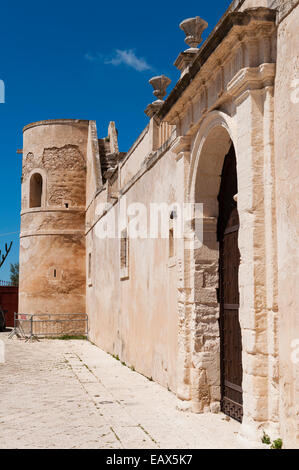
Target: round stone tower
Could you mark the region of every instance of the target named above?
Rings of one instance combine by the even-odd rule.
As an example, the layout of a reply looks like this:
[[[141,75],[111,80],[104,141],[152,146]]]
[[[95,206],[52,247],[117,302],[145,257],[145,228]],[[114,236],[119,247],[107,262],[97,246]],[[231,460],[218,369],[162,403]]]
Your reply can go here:
[[[38,314],[42,313],[63,314],[85,313],[85,243],[84,230],[85,224],[86,156],[89,120],[59,120],[41,121],[27,125],[23,131],[23,157],[20,256],[19,313]]]

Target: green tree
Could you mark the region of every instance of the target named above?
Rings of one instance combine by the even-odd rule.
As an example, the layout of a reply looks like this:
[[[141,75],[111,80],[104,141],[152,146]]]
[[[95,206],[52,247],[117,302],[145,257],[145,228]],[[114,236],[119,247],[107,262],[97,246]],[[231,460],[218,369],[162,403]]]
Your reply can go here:
[[[10,280],[12,284],[17,285],[19,284],[19,263],[17,262],[15,263],[10,263]]]

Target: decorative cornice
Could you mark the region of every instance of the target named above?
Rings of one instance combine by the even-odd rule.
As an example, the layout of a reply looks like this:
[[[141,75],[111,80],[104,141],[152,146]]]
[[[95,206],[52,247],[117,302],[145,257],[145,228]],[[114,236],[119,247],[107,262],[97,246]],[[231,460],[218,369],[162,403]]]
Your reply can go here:
[[[190,152],[191,142],[191,138],[188,136],[181,136],[177,137],[172,146],[170,150],[172,152],[176,154],[178,154],[182,152]]]
[[[276,68],[275,64],[262,64],[261,66],[254,68],[245,68],[239,71],[227,86],[227,91],[230,95],[235,98],[239,97],[244,91],[248,90],[259,89],[264,87],[273,85],[275,76],[275,72]]]
[[[158,113],[157,116],[161,121],[171,112],[175,112],[175,105],[182,95],[192,82],[205,63],[211,58],[216,50],[229,35],[234,28],[240,35],[242,28],[246,29],[250,28],[255,30],[257,25],[266,24],[271,24],[275,26],[276,16],[276,11],[266,8],[260,8],[254,8],[246,10],[243,12],[232,12],[224,16],[223,20],[218,24],[199,51],[194,61],[185,75],[178,81]]]

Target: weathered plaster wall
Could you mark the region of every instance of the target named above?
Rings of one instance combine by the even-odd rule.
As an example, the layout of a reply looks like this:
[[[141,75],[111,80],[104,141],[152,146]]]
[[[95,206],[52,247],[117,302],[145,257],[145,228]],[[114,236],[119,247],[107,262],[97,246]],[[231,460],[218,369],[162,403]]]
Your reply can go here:
[[[27,126],[24,130],[22,191],[21,237],[20,238],[20,269],[19,312],[24,313],[85,313],[85,241],[84,237],[85,215],[86,153],[88,121],[79,121],[59,120],[57,121],[46,121]],[[37,172],[43,176],[43,185],[41,207],[29,208],[30,176]]]
[[[298,6],[278,25],[278,43],[277,66],[275,89],[275,147],[276,181],[277,221],[278,253],[278,275],[279,333],[280,343],[279,347],[280,365],[280,397],[281,401],[280,414],[282,436],[289,447],[299,445],[299,365],[292,360],[292,341],[299,339],[299,298],[298,294],[299,272],[298,262],[299,256],[299,228],[298,224],[299,202],[299,149],[298,145],[299,111],[299,39],[298,31],[299,19],[299,8]]]
[[[141,134],[135,143],[132,147],[131,151],[128,152],[128,155],[125,160],[121,166],[121,187],[124,187],[136,173],[140,168],[145,157],[150,150],[150,134],[147,127]]]
[[[100,240],[99,235],[100,225],[112,215],[110,210],[87,236],[87,255],[91,252],[92,270],[91,278],[87,288],[87,308],[89,315],[90,339],[106,351],[119,356],[120,360],[133,367],[139,372],[176,391],[177,321],[176,271],[175,262],[169,267],[168,239],[137,239],[129,238],[129,275],[127,279],[120,279],[119,239]],[[127,204],[136,202],[145,204],[149,212],[149,203],[171,203],[176,201],[176,190],[175,179],[176,163],[172,153],[168,152],[148,171],[131,188],[125,195]],[[118,213],[121,201],[115,207]]]

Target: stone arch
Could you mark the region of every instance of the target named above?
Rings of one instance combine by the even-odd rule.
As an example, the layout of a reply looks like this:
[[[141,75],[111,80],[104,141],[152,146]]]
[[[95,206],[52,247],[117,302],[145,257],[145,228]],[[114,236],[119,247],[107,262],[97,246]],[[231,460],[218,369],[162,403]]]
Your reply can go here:
[[[205,119],[201,125],[193,143],[191,157],[188,187],[188,191],[190,202],[195,202],[195,186],[197,182],[197,177],[198,173],[201,169],[205,170],[205,166],[209,163],[208,159],[214,156],[214,159],[218,160],[220,166],[220,162],[216,155],[223,154],[223,148],[221,148],[221,144],[225,144],[225,149],[228,151],[230,145],[230,141],[236,142],[237,136],[237,130],[233,119],[225,113],[218,111],[212,111]],[[214,144],[209,147],[210,143]],[[208,149],[208,153],[204,152]],[[224,156],[222,163],[223,165]]]
[[[219,284],[219,245],[217,240],[218,198],[220,186],[222,169],[225,157],[236,139],[236,133],[234,124],[231,118],[223,113],[214,111],[204,120],[193,142],[190,163],[190,170],[188,184],[188,196],[190,202],[203,204],[201,216],[202,232],[202,240],[196,241],[193,247],[185,257],[186,286],[186,294],[192,307],[191,311],[186,309],[186,323],[190,325],[187,335],[186,343],[189,349],[187,362],[190,368],[189,376],[190,384],[190,395],[193,412],[204,412],[209,411],[216,412],[220,410],[221,391],[220,386],[220,349],[219,306],[217,296]]]
[[[218,411],[221,397],[220,388],[220,340],[218,320],[219,314],[217,295],[219,248],[216,235],[218,212],[217,196],[219,189],[221,169],[231,141],[235,147],[238,187],[237,203],[240,225],[238,236],[240,259],[238,284],[240,293],[239,316],[242,338],[243,388],[243,419],[239,436],[241,440],[256,442],[266,422],[269,433],[279,433],[277,334],[276,279],[273,269],[276,261],[272,236],[275,232],[275,218],[271,212],[275,206],[274,185],[270,184],[272,172],[273,143],[266,133],[263,140],[256,138],[257,121],[261,126],[260,108],[249,107],[258,100],[261,94],[254,94],[247,103],[244,99],[237,107],[236,115],[232,118],[219,111],[213,111],[203,120],[194,139],[187,138],[182,143],[185,160],[190,161],[185,199],[191,202],[203,202],[204,206],[201,216],[203,231],[203,244],[195,243],[189,248],[189,240],[194,234],[194,219],[185,229],[184,249],[180,257],[183,270],[182,282],[178,285],[179,299],[178,303],[179,321],[178,363],[183,366],[178,374],[178,397],[192,404],[193,411]]]

